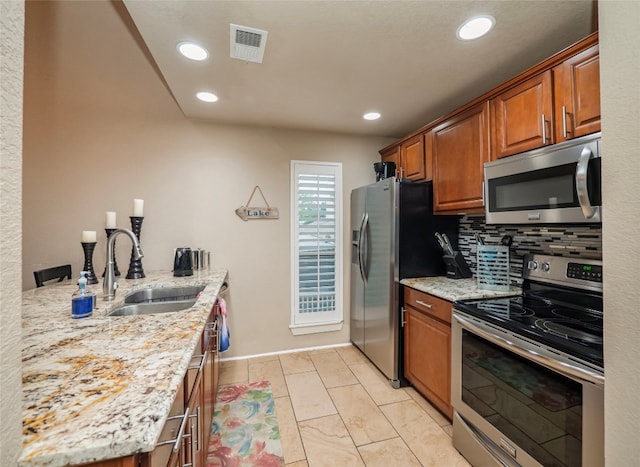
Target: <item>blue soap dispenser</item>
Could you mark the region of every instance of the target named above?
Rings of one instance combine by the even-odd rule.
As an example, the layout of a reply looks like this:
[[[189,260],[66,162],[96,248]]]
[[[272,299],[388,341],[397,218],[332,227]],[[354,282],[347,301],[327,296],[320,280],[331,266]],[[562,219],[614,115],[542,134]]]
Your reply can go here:
[[[72,304],[71,317],[75,319],[91,316],[94,307],[95,299],[95,293],[86,290],[87,279],[86,278],[87,271],[81,271],[81,276],[78,282],[79,288],[72,294]]]

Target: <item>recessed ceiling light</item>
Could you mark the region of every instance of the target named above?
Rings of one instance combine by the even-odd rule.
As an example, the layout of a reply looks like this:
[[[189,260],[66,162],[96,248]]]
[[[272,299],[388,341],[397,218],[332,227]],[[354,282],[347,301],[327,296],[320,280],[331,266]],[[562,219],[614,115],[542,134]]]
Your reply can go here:
[[[363,118],[366,120],[376,120],[380,118],[381,116],[381,114],[377,112],[370,112],[365,114],[364,113]]]
[[[195,43],[191,42],[182,42],[177,45],[177,50],[184,56],[192,60],[201,61],[207,59],[209,55],[207,50],[201,46]]]
[[[492,16],[486,15],[481,15],[469,19],[458,28],[457,33],[457,38],[464,40],[472,40],[480,37],[488,33],[495,24],[495,20]]]
[[[196,97],[201,101],[210,103],[218,101],[218,96],[211,92],[206,91],[196,92]]]

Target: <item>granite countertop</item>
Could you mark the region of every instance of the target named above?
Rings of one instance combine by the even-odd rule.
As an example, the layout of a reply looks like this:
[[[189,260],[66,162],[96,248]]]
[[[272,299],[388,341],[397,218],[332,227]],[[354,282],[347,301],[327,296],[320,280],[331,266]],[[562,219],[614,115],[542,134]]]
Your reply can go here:
[[[478,289],[476,278],[462,279],[452,279],[442,276],[428,277],[408,279],[401,280],[400,283],[415,289],[438,297],[452,302],[460,300],[512,296],[522,294],[521,288],[516,286],[510,286],[510,290],[506,292]]]
[[[170,271],[146,273],[147,278],[134,280],[119,278],[116,299],[111,302],[103,301],[101,283],[86,287],[97,294],[96,309],[91,317],[76,320],[70,317],[71,295],[77,288],[77,278],[23,292],[22,303],[23,450],[19,466],[60,466],[109,459],[153,450],[158,439],[209,314],[227,274],[223,268],[209,271],[194,271],[194,276],[175,278]],[[193,307],[183,311],[134,316],[108,317],[108,313],[122,304],[127,293],[148,286],[170,286],[175,285],[207,285]]]

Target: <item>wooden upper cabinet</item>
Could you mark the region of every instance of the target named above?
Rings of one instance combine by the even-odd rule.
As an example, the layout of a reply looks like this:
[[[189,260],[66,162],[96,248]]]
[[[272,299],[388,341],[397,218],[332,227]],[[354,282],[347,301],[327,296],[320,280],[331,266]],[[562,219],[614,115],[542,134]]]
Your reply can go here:
[[[391,147],[384,150],[380,151],[381,157],[381,162],[391,162],[395,163],[397,175],[399,175],[398,170],[399,172],[400,166],[400,144],[395,146]]]
[[[600,115],[600,84],[599,61],[599,46],[595,45],[568,59],[553,69],[555,98],[554,102],[557,117],[555,125],[557,141],[563,141],[596,132],[601,130]]]
[[[553,95],[552,74],[549,70],[541,74],[533,77],[500,94],[491,100],[492,126],[493,130],[492,153],[493,160],[553,143]]]
[[[485,101],[447,120],[431,130],[431,148],[433,160],[434,198],[434,211],[442,213],[472,213],[483,212],[483,193],[482,188],[484,163],[489,161],[489,145],[490,141],[489,120],[489,102]]]
[[[419,134],[403,142],[401,145],[400,166],[402,167],[402,174],[403,178],[419,181],[427,179],[427,170],[425,158],[424,143],[424,134]]]

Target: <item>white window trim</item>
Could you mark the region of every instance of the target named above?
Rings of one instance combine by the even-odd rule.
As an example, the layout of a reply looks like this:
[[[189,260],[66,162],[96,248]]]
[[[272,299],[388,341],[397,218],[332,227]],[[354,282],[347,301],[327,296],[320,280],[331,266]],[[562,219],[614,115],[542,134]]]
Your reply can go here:
[[[299,335],[335,331],[342,329],[344,312],[343,307],[343,245],[344,241],[343,228],[343,200],[342,177],[342,164],[334,162],[325,162],[292,160],[290,173],[291,207],[291,280],[292,289],[291,298],[291,322],[290,329],[293,335]],[[326,320],[311,322],[302,319],[302,314],[298,312],[298,298],[299,264],[297,247],[298,229],[298,209],[297,176],[301,169],[309,169],[315,166],[317,172],[324,172],[331,171],[335,174],[336,226],[336,261],[335,266],[336,308],[335,312],[327,313]]]

